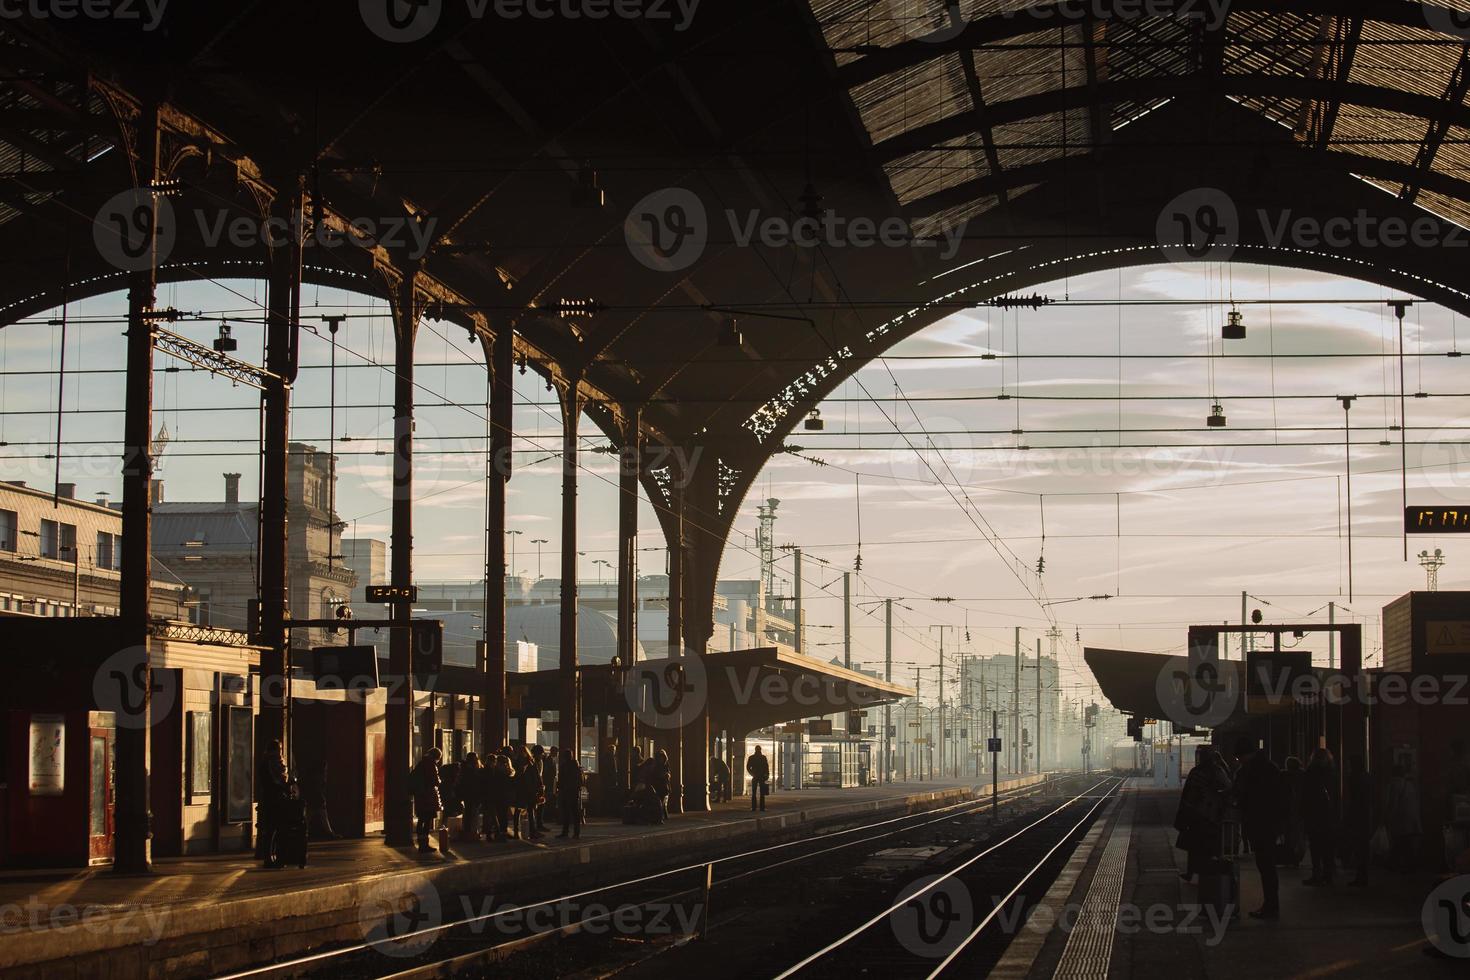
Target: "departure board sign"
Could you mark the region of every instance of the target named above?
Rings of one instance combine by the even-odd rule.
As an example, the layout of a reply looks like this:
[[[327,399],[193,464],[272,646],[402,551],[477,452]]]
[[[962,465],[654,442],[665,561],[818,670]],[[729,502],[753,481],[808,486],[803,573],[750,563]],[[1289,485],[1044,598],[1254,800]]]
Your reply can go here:
[[[390,585],[370,585],[365,588],[365,598],[368,603],[386,603],[405,600],[412,602],[417,601],[417,589],[415,585],[401,588]]]
[[[1464,506],[1412,506],[1405,508],[1405,528],[1407,533],[1413,534],[1470,533],[1470,505]]]

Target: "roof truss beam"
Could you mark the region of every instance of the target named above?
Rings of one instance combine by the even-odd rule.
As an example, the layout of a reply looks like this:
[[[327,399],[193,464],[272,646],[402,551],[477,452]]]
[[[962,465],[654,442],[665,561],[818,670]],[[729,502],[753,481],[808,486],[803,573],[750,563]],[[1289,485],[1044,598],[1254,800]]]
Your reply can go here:
[[[1094,100],[1113,103],[1199,95],[1210,89],[1220,96],[1284,96],[1300,98],[1329,98],[1338,90],[1344,103],[1384,109],[1426,119],[1443,119],[1446,124],[1470,128],[1470,107],[1429,96],[1360,83],[1346,83],[1288,75],[1226,74],[1208,80],[1198,75],[1117,79],[1099,83],[1091,92],[1088,85],[1077,85],[988,105],[987,116],[992,125],[1008,123],[1082,107]],[[921,126],[877,144],[874,149],[880,160],[888,162],[914,152],[938,147],[971,131],[974,119],[966,112]]]
[[[1413,175],[1401,188],[1400,197],[1407,202],[1413,203],[1422,188],[1424,179],[1432,170],[1435,158],[1449,130],[1450,122],[1446,117],[1432,119],[1412,165]],[[1447,84],[1443,100],[1448,105],[1463,106],[1466,96],[1470,91],[1470,43],[1462,48],[1456,67]]]
[[[1139,21],[1137,0],[1048,0],[1019,10],[1009,9],[968,22],[959,31],[909,40],[888,47],[862,49],[864,56],[837,69],[840,81],[849,88],[943,55],[1084,22],[1090,15],[1105,21]],[[1423,30],[1427,24],[1436,22],[1435,13],[1443,14],[1442,23],[1453,23],[1454,13],[1446,8],[1401,0],[1233,0],[1229,8],[1232,15],[1251,11],[1304,16],[1357,16]],[[1200,15],[1199,0],[1157,0],[1149,5],[1149,13],[1163,18],[1172,14],[1182,18]]]

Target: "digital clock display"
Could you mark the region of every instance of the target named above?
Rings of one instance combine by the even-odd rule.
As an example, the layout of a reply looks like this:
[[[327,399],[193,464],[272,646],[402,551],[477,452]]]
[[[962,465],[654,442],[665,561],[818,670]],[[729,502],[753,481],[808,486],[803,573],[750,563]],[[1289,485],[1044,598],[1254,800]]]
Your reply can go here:
[[[1405,509],[1405,528],[1408,533],[1470,533],[1470,506],[1410,506]]]

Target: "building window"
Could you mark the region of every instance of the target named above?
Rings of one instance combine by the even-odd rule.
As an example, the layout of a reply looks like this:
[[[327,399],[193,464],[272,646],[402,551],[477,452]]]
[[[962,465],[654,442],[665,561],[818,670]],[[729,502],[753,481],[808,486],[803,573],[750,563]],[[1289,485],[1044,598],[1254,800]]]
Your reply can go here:
[[[76,560],[76,529],[75,525],[43,519],[40,526],[39,545],[41,558],[57,558],[69,561]]]
[[[108,532],[99,530],[96,535],[96,548],[94,556],[94,566],[100,569],[112,569],[114,560],[113,536]]]
[[[5,510],[0,510],[0,551],[13,552],[17,551],[17,515],[15,511]]]

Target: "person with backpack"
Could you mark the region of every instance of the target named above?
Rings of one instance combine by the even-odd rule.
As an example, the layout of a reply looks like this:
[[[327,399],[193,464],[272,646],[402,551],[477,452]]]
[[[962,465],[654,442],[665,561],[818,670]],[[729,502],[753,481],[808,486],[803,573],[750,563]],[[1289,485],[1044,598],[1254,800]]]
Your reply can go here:
[[[761,745],[755,745],[754,753],[747,762],[747,773],[751,778],[752,785],[751,792],[751,806],[752,812],[756,812],[758,800],[760,811],[765,811],[770,771],[768,758],[763,754]]]
[[[416,821],[416,834],[419,854],[432,853],[434,849],[429,846],[429,839],[439,812],[443,809],[440,766],[441,751],[436,747],[429,749],[410,774],[410,787],[413,798]]]

